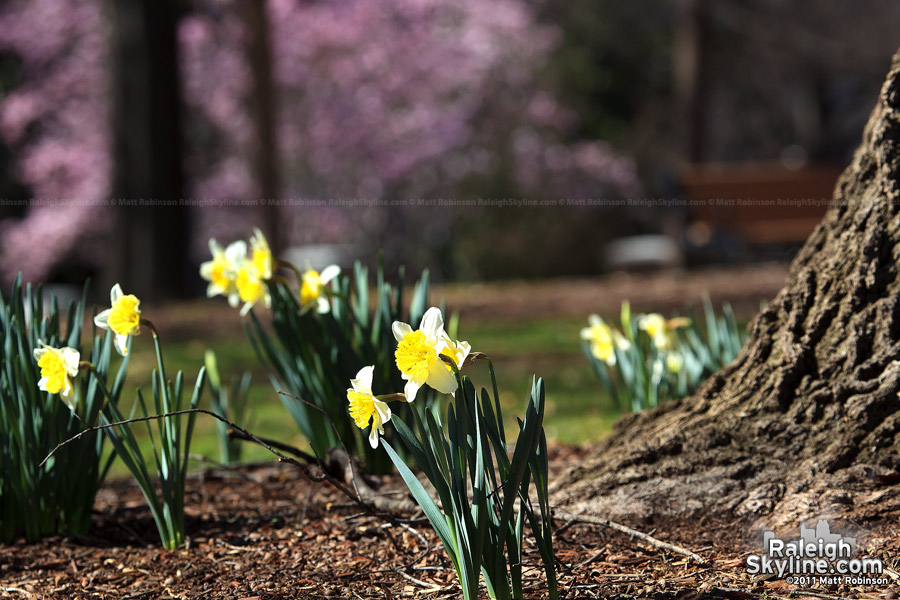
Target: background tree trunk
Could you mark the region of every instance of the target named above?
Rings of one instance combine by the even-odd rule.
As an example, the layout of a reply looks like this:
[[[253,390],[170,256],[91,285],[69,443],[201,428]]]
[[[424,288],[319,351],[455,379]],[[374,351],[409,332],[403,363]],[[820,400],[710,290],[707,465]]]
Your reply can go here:
[[[103,288],[107,290],[114,282],[120,282],[127,293],[132,293],[145,300],[185,296],[189,289],[198,287],[196,272],[187,257],[190,222],[189,207],[180,204],[183,194],[180,79],[178,69],[177,27],[180,3],[170,0],[115,0],[106,2],[112,25],[113,86],[113,152],[115,159],[112,196],[117,205],[112,247],[118,250],[111,254]]]
[[[897,470],[900,463],[900,288],[900,182],[900,55],[898,51],[853,161],[839,180],[829,212],[794,260],[784,290],[752,321],[750,340],[736,361],[711,378],[694,396],[649,412],[621,419],[614,432],[590,458],[560,477],[556,498],[577,511],[599,513],[609,517],[693,516],[717,513],[764,520],[769,526],[792,525],[812,517],[835,517],[851,513],[872,516],[900,505]]]

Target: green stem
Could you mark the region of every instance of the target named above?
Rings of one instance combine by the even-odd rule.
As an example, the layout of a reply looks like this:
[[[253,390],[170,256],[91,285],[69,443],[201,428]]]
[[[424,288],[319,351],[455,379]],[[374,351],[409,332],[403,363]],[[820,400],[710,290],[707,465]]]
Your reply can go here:
[[[289,269],[293,271],[298,281],[298,285],[302,285],[302,274],[296,265],[288,261],[280,259],[275,259],[275,264],[276,268],[285,268]]]

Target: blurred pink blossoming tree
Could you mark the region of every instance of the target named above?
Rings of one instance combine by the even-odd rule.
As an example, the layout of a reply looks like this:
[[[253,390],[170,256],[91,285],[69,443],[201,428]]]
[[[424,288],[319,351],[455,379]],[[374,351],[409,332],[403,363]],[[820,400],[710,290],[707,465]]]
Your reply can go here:
[[[557,30],[537,23],[528,3],[521,0],[454,0],[341,0],[333,2],[268,1],[280,179],[284,235],[291,243],[338,242],[354,235],[383,245],[399,214],[409,231],[431,218],[434,211],[412,207],[387,213],[373,203],[384,199],[510,197],[548,198],[622,196],[638,190],[633,163],[601,142],[564,142],[577,117],[559,105],[541,84],[539,74],[558,39]],[[46,208],[32,208],[24,220],[2,223],[5,233],[0,250],[4,278],[21,269],[32,279],[45,278],[57,259],[78,247],[79,237],[97,237],[110,220],[101,218],[111,179],[108,25],[99,0],[8,0],[0,10],[0,50],[20,56],[22,79],[0,102],[0,136],[16,152],[19,178],[40,198],[81,200],[67,210],[83,215],[84,229],[45,240],[40,251],[23,251],[20,238],[33,231]],[[191,115],[186,122],[188,192],[196,199],[222,202],[255,199],[259,194],[248,157],[256,150],[252,112],[252,73],[245,56],[246,29],[238,1],[197,0],[179,26],[179,41],[184,101]],[[197,211],[197,258],[203,255],[209,235],[231,240],[246,233],[253,208],[233,206]],[[297,200],[359,200],[357,206],[310,206]]]

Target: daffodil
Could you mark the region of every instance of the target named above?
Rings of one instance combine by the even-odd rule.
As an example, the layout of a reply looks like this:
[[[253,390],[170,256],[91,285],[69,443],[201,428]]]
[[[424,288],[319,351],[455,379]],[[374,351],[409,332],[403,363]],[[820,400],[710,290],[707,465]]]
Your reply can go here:
[[[239,298],[244,304],[240,312],[242,316],[246,315],[253,306],[258,302],[262,301],[267,308],[271,306],[271,296],[263,277],[252,261],[246,261],[238,268],[235,280],[235,284]]]
[[[96,315],[94,321],[96,326],[111,331],[115,334],[114,344],[120,355],[124,356],[128,353],[127,345],[128,339],[132,336],[140,334],[141,312],[139,308],[140,301],[135,295],[125,295],[122,291],[120,286],[117,282],[112,288],[110,293],[111,307]]]
[[[681,369],[683,365],[683,357],[679,354],[675,353],[671,353],[666,356],[666,366],[667,370],[673,373],[677,374]]]
[[[439,356],[447,347],[447,338],[443,329],[443,318],[439,308],[433,307],[427,310],[421,321],[419,329],[413,330],[409,324],[395,321],[391,327],[398,344],[395,354],[396,364],[406,382],[405,391],[407,401],[412,402],[421,386],[426,384],[442,393],[455,393],[458,381]]]
[[[71,381],[78,373],[80,358],[80,352],[70,347],[56,348],[39,341],[41,347],[34,350],[33,355],[41,372],[41,378],[38,382],[39,389],[53,394],[58,394],[65,404],[72,410],[76,411],[76,404],[74,396],[74,388]]]
[[[246,260],[247,248],[245,241],[232,242],[225,250],[213,239],[209,239],[209,247],[213,260],[202,263],[200,267],[200,276],[209,282],[207,289],[207,297],[213,297],[220,294],[228,296],[229,302],[235,308],[240,300],[236,285],[237,272],[241,264]]]
[[[321,271],[321,273],[309,267],[302,275],[300,294],[301,312],[305,314],[314,308],[320,314],[327,313],[330,309],[330,304],[324,292],[324,288],[328,284],[340,274],[340,268],[336,265],[330,265]]]
[[[458,370],[462,369],[471,351],[471,347],[469,343],[465,341],[454,341],[445,332],[444,339],[446,346],[441,354],[452,359]],[[445,367],[452,372],[452,368],[445,363]]]
[[[260,229],[254,228],[254,234],[250,239],[250,243],[252,252],[251,261],[259,276],[263,280],[267,280],[272,277],[273,269],[273,258],[271,250],[267,241]]]
[[[656,348],[662,350],[670,349],[674,346],[675,338],[674,331],[679,328],[689,326],[691,322],[689,318],[681,317],[667,320],[661,315],[656,313],[641,315],[638,319],[638,328],[646,332],[651,339]]]
[[[362,368],[351,382],[352,387],[347,389],[347,396],[349,403],[349,412],[359,429],[365,429],[371,423],[371,427],[369,435],[369,442],[372,448],[377,448],[379,441],[379,435],[384,435],[384,424],[391,419],[391,411],[388,405],[374,396],[371,388],[373,379],[374,366],[367,366]]]
[[[592,354],[598,359],[613,367],[616,362],[615,347],[625,351],[630,345],[628,341],[620,332],[609,326],[598,315],[594,314],[589,316],[589,327],[582,329],[580,333],[581,339],[589,342]]]

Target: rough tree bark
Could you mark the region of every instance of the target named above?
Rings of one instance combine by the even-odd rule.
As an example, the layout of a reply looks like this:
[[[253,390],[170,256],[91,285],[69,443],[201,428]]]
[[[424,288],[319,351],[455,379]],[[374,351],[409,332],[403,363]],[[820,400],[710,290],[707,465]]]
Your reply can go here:
[[[592,512],[615,519],[714,514],[735,515],[772,526],[795,526],[799,520],[855,514],[874,515],[900,506],[900,398],[900,178],[900,55],[898,51],[854,159],[837,184],[831,208],[793,262],[785,287],[751,324],[751,339],[736,361],[715,375],[692,397],[643,414],[622,418],[612,436],[587,460],[559,477],[557,499],[575,512]]]

